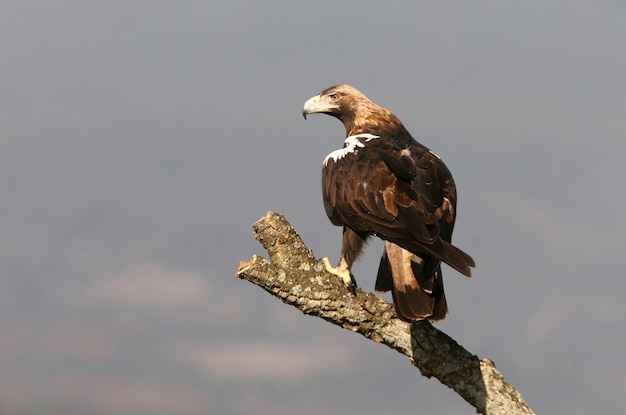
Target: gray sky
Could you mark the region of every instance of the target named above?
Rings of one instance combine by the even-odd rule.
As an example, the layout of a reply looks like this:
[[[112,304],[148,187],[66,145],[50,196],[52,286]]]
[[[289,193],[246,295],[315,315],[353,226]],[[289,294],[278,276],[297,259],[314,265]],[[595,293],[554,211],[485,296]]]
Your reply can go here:
[[[304,121],[300,113],[304,101],[330,85],[347,82],[396,113],[417,139],[437,152],[453,171],[460,194],[455,243],[474,257],[478,266],[471,280],[449,269],[444,270],[450,316],[437,326],[475,354],[491,359],[538,413],[619,413],[626,405],[626,339],[623,271],[626,131],[626,7],[619,1],[423,2],[319,1],[311,2],[5,1],[0,7],[0,289],[0,412],[4,414],[295,414],[467,414],[473,408],[435,380],[424,379],[401,355],[300,313],[234,276],[239,262],[264,251],[252,236],[251,224],[270,210],[283,212],[317,256],[339,257],[341,231],[324,216],[320,188],[321,160],[343,143],[343,127],[335,119],[319,115]],[[372,291],[381,244],[373,240],[354,272],[361,287]]]

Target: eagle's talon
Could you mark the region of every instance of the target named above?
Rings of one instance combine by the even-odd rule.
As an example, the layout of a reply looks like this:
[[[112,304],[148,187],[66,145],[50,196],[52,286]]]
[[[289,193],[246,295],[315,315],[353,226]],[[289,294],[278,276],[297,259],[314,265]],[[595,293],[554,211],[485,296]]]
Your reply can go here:
[[[353,295],[356,295],[356,286],[357,288],[356,282],[353,277],[351,273],[348,269],[339,269],[339,267],[332,267],[331,263],[327,257],[323,257],[321,260],[325,267],[326,271],[338,277],[342,280],[344,284]]]

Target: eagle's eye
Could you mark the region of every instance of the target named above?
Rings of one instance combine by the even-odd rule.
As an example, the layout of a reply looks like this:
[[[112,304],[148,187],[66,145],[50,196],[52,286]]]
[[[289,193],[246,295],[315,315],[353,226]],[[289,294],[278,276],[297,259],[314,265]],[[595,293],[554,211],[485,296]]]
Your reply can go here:
[[[335,93],[330,93],[329,96],[331,99],[336,100],[339,98],[339,94]]]

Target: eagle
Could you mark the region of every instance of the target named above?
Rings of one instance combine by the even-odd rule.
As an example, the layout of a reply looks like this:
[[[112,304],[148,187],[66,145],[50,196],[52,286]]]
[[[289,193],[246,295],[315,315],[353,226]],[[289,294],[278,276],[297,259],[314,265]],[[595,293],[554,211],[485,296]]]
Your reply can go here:
[[[352,265],[359,256],[368,237],[376,236],[384,240],[384,247],[378,270],[375,289],[380,292],[391,291],[398,318],[408,322],[427,319],[435,322],[446,317],[448,311],[442,279],[441,262],[445,263],[467,277],[471,277],[471,267],[475,267],[475,261],[467,254],[450,243],[456,216],[456,187],[451,173],[438,155],[414,139],[399,119],[389,110],[374,103],[354,87],[342,84],[330,87],[305,102],[302,114],[324,113],[339,119],[345,127],[346,135],[343,147],[330,153],[323,161],[322,176],[323,201],[326,213],[332,224],[344,227],[341,254],[337,266],[333,268],[327,257],[322,259],[327,270],[341,278],[354,295],[357,283],[351,271]]]

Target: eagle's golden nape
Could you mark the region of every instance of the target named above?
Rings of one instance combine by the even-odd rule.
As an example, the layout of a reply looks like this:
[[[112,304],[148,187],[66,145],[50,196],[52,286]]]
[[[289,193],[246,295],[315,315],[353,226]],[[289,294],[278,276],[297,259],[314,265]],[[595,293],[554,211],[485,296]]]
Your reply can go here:
[[[470,256],[450,243],[456,215],[456,188],[451,174],[439,156],[413,139],[399,119],[388,109],[378,106],[353,87],[346,85],[336,85],[325,90],[305,102],[302,112],[304,116],[315,113],[324,113],[339,119],[345,127],[346,136],[343,148],[330,153],[323,162],[322,187],[325,210],[332,223],[344,229],[341,257],[337,267],[333,269],[327,258],[324,262],[327,269],[340,277],[352,292],[356,284],[350,268],[361,252],[365,241],[372,234],[386,241],[376,280],[376,291],[391,291],[398,317],[406,322],[427,319],[434,321],[443,319],[448,314],[441,272],[441,261],[469,277],[475,264]]]

